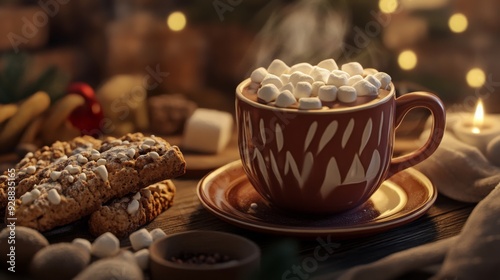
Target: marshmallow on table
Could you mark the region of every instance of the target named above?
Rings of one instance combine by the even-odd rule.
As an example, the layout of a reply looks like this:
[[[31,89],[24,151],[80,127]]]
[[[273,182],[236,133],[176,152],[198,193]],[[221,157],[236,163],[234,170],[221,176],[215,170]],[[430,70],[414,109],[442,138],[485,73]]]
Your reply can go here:
[[[357,94],[355,88],[351,86],[342,86],[338,88],[337,95],[337,99],[342,102],[345,103],[351,103],[355,101],[357,97]]]
[[[318,96],[318,94],[319,88],[325,85],[325,83],[321,81],[315,81],[312,85],[312,89],[311,96]]]
[[[288,83],[286,84],[282,87],[280,89],[281,92],[287,90],[291,92],[295,91],[294,90],[294,85],[292,83]]]
[[[320,86],[318,93],[318,97],[321,101],[328,102],[332,102],[336,100],[337,96],[337,91],[338,91],[337,87],[330,85],[326,85],[321,87]]]
[[[297,102],[296,101],[295,97],[289,90],[285,90],[280,93],[276,99],[275,104],[275,106],[279,107],[284,108],[288,107],[292,105]]]
[[[381,88],[387,90],[391,81],[391,76],[384,72],[379,72],[372,75],[376,78],[381,82]]]
[[[165,232],[160,228],[156,228],[152,230],[151,229],[150,233],[152,237],[152,240],[155,241],[164,237],[167,236]]]
[[[363,78],[361,75],[355,75],[353,76],[352,76],[348,79],[347,84],[348,86],[352,86],[353,85],[357,82],[364,79]]]
[[[305,74],[309,74],[313,69],[313,67],[311,64],[303,62],[304,63],[299,63],[294,65],[291,67],[290,68],[290,73],[297,72],[297,71],[301,72]]]
[[[149,266],[149,261],[150,253],[148,249],[141,249],[133,254],[133,256],[137,264],[142,270],[146,270]]]
[[[271,62],[267,69],[268,73],[273,74],[277,76],[279,76],[283,74],[288,72],[290,69],[288,65],[281,60],[277,59],[276,59]]]
[[[280,74],[280,78],[281,80],[283,85],[285,85],[289,83],[290,81],[291,74],[282,74],[281,76]]]
[[[278,96],[279,92],[278,88],[273,84],[267,84],[269,85],[265,85],[260,88],[257,93],[258,97],[259,98],[266,102],[270,102],[274,100]]]
[[[330,73],[328,80],[326,84],[329,85],[333,85],[337,87],[343,86],[347,84],[348,78],[346,75],[339,74],[335,73],[331,72],[333,73]]]
[[[119,252],[120,248],[120,244],[118,238],[110,232],[107,232],[97,237],[92,244],[91,251],[94,256],[101,258],[113,256],[117,254]]]
[[[367,80],[361,80],[353,85],[353,89],[354,87],[356,91],[358,96],[377,96],[378,94],[378,88],[377,88]]]
[[[144,248],[149,247],[149,246],[153,241],[151,234],[144,228],[141,229],[136,231],[131,234],[130,234],[129,238],[131,243],[131,245],[134,251],[137,251]]]
[[[328,79],[330,72],[329,70],[319,67],[315,66],[313,70],[311,71],[310,75],[314,80],[315,81],[321,81],[326,83]]]
[[[269,84],[274,84],[277,88],[281,88],[283,85],[282,81],[281,80],[278,76],[272,74],[268,74],[261,83],[262,86]]]
[[[226,112],[208,109],[198,108],[187,121],[185,127],[183,139],[183,147],[186,149],[200,152],[211,153],[218,153],[226,147],[232,135],[233,123],[233,119],[231,114]]]
[[[322,108],[322,104],[319,98],[315,97],[305,97],[299,99],[299,109],[308,110],[313,110],[320,109]]]
[[[325,59],[317,64],[318,67],[324,68],[330,71],[330,72],[338,69],[338,66],[334,59]]]
[[[310,83],[306,82],[298,82],[296,86],[294,91],[293,94],[297,99],[305,97],[310,97],[311,95],[312,90],[312,86]]]
[[[260,84],[264,79],[266,77],[268,73],[266,69],[262,67],[258,67],[260,68],[255,69],[251,74],[250,78],[252,82],[258,83]]]
[[[372,75],[369,75],[365,77],[365,80],[371,83],[372,84],[378,89],[381,87],[381,83],[377,78]]]
[[[349,63],[344,64],[341,66],[341,70],[347,72],[350,76],[359,75],[363,75],[363,68],[361,64],[357,62],[351,62]]]

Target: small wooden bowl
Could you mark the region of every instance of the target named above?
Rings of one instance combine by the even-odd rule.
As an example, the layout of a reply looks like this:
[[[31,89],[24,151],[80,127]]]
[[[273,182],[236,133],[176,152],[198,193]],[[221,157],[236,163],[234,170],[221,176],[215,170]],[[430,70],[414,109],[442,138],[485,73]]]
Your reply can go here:
[[[233,280],[242,279],[249,279],[257,274],[260,264],[260,249],[255,243],[247,239],[237,235],[222,232],[210,231],[190,231],[171,235],[156,241],[150,246],[150,267],[151,277],[153,280],[166,279],[172,280],[201,279],[207,280],[214,279],[220,280],[229,279]],[[219,253],[228,256],[234,260],[229,262],[210,265],[182,264],[175,263],[168,260],[172,257],[179,256],[182,252],[201,253]]]

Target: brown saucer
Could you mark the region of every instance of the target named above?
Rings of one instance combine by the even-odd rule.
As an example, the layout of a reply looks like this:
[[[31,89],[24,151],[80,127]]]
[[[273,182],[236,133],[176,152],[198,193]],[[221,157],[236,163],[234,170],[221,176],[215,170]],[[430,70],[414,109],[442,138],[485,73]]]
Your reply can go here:
[[[239,160],[220,167],[200,180],[197,190],[198,196],[204,207],[213,214],[226,221],[237,226],[257,231],[283,235],[315,237],[319,235],[331,235],[338,238],[350,238],[375,234],[410,222],[423,215],[431,207],[437,196],[435,188],[425,175],[412,168],[407,169],[396,174],[390,180],[386,180],[367,202],[355,209],[338,214],[325,216],[309,215],[285,212],[272,206],[259,195],[248,180]],[[257,207],[252,210],[251,203],[256,203]]]

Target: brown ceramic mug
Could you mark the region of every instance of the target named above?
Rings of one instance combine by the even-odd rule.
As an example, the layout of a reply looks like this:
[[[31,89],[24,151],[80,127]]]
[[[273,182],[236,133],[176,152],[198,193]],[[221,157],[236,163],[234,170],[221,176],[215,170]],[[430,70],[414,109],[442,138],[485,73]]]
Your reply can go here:
[[[306,213],[333,213],[351,209],[367,201],[383,182],[395,173],[418,163],[430,156],[437,148],[442,139],[445,126],[445,109],[439,98],[432,94],[424,92],[414,92],[396,98],[394,86],[391,82],[389,90],[375,100],[354,106],[320,110],[303,110],[288,108],[280,108],[259,103],[248,98],[243,92],[250,82],[248,78],[236,88],[236,114],[239,150],[244,170],[255,189],[266,199],[274,205],[287,210]],[[428,140],[421,148],[405,156],[392,158],[395,134],[395,130],[407,112],[416,107],[423,107],[431,111],[434,119],[432,130]]]

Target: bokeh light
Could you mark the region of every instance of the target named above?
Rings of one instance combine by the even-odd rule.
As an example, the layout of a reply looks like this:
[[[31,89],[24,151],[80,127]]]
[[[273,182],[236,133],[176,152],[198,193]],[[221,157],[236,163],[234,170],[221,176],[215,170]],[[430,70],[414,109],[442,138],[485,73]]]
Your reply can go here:
[[[484,85],[486,78],[486,76],[483,70],[479,68],[472,68],[467,72],[466,77],[467,84],[471,87],[476,88],[478,88]]]
[[[466,16],[464,14],[458,13],[454,13],[449,19],[448,24],[451,31],[455,33],[459,33],[463,32],[467,29],[468,25],[468,21]]]
[[[398,7],[398,0],[380,0],[379,3],[379,9],[384,13],[391,13],[395,12]]]
[[[418,61],[417,56],[414,51],[410,50],[405,50],[400,53],[398,57],[398,63],[400,67],[404,70],[410,70],[416,67]]]
[[[173,31],[180,31],[184,29],[187,23],[186,16],[181,12],[175,11],[177,12],[173,12],[168,16],[167,20],[167,24],[169,28]]]

